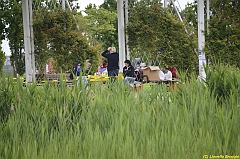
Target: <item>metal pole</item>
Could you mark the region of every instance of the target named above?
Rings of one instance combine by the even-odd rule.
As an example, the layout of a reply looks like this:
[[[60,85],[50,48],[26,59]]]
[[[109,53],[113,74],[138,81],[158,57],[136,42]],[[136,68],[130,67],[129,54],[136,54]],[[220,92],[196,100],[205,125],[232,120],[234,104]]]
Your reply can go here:
[[[210,6],[209,0],[207,0],[207,4],[206,2],[207,8],[207,33],[209,33],[209,27],[210,13],[210,9],[209,4]]]
[[[65,3],[65,0],[62,0],[62,9],[65,10],[65,5],[66,7]]]
[[[125,18],[126,28],[127,30],[128,22],[128,6],[129,8],[128,4],[128,0],[125,0]],[[128,34],[126,31],[126,47],[127,55],[127,59],[130,60],[130,52],[128,42]]]
[[[183,21],[177,7],[176,6],[173,0],[171,0],[172,3],[176,12],[177,12],[177,14],[181,22],[183,22]]]
[[[204,69],[204,65],[206,64],[205,52],[204,54],[203,50],[205,46],[205,42],[204,29],[204,0],[198,0],[198,4],[197,8],[198,14],[198,45],[199,61],[199,77],[202,79],[206,79],[206,74]]]
[[[169,0],[164,0],[164,8],[167,8],[167,1]]]
[[[30,27],[29,25],[30,29],[30,37],[31,43],[30,41],[31,45],[31,54],[30,52],[31,57],[32,71],[33,75],[32,77],[34,82],[35,80],[35,70],[36,72],[35,61],[34,46],[34,36],[33,27],[33,23],[32,16],[33,18],[32,13],[32,0],[29,0],[29,13]]]
[[[181,22],[183,22],[183,21],[180,14],[178,9],[173,0],[171,0],[172,3],[177,14]],[[185,25],[184,24],[184,28],[187,35],[188,35],[188,32]]]
[[[123,0],[117,0],[117,5],[118,21],[118,31],[119,47],[119,64],[120,68],[119,72],[122,72],[123,67],[125,59],[125,46],[124,29],[124,19],[123,4]]]
[[[26,77],[26,82],[30,82],[31,84],[32,80],[32,73],[31,58],[30,51],[31,53],[30,38],[30,34],[29,11],[28,0],[22,0],[22,7],[23,19],[24,35],[24,43],[25,57],[25,61]]]

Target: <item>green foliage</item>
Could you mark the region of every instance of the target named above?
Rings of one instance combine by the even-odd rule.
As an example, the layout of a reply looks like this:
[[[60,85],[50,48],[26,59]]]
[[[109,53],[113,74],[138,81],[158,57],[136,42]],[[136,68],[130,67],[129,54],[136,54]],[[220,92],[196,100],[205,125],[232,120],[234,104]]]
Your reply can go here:
[[[8,80],[10,79],[7,80],[1,77],[0,82],[0,100],[1,98],[0,103],[0,125],[3,124],[7,121],[10,114],[12,101],[14,97],[10,95],[12,95],[12,87],[11,82],[12,84],[13,80]]]
[[[90,5],[85,9],[86,16],[83,17],[83,21],[82,25],[84,26],[84,30],[86,30],[87,35],[89,39],[89,41],[92,45],[93,46],[100,43],[101,47],[101,51],[110,46],[118,46],[117,44],[118,39],[116,35],[117,35],[117,15],[116,10],[112,10],[115,8],[111,8],[111,10],[108,10],[102,7],[98,8],[96,6],[92,6]]]
[[[63,71],[68,71],[72,70],[73,64],[77,61],[84,63],[89,58],[93,64],[93,66],[97,68],[97,63],[98,55],[88,46],[86,38],[82,34],[81,30],[77,30],[77,21],[74,17],[74,13],[68,10],[64,11],[59,7],[52,11],[47,11],[49,10],[43,8],[38,10],[36,10],[35,14],[36,18],[34,20],[35,44],[35,50],[36,60],[38,64],[39,70],[48,60],[50,56],[54,59],[55,63],[54,69],[58,72]],[[48,18],[41,18],[46,17]]]
[[[217,60],[223,63],[226,63],[230,65],[235,65],[240,68],[240,20],[238,17],[240,16],[240,12],[239,11],[240,5],[239,1],[230,0],[222,1],[218,1],[214,0],[216,1],[211,1],[212,9],[212,14],[211,19],[209,23],[209,34],[206,33],[206,47],[207,56],[211,61],[215,61]]]
[[[0,6],[1,4],[3,9],[1,10],[2,14],[2,22],[4,22],[5,28],[4,26],[4,31],[5,39],[6,37],[9,41],[9,45],[11,52],[11,63],[14,68],[14,76],[18,76],[16,74],[23,75],[25,71],[24,63],[24,59],[22,51],[23,49],[23,29],[22,8],[21,1],[19,0],[9,0],[7,1],[0,1]]]
[[[129,45],[131,52],[131,57],[141,57],[148,65],[154,64],[154,61],[158,61],[162,67],[169,66],[174,66],[179,69],[187,70],[194,73],[197,69],[197,56],[194,52],[193,45],[186,34],[182,23],[172,17],[168,11],[162,8],[161,4],[151,4],[146,7],[145,3],[141,1],[136,4],[133,8],[130,8],[129,15],[129,25],[127,29],[127,32],[129,36]],[[158,52],[159,49],[163,49],[163,52]]]
[[[1,46],[1,42],[0,45],[0,76],[2,72],[2,68],[4,64],[5,60],[6,59],[5,54],[2,50]]]
[[[115,34],[110,34],[106,33],[102,36],[103,46],[104,50],[110,46],[115,46],[117,50],[119,49],[118,42],[118,21],[117,16],[114,21],[111,21],[111,24],[114,25],[115,30],[114,33]],[[101,7],[99,8],[103,8],[109,11],[109,12],[117,14],[117,1],[115,0],[105,0],[103,4],[99,6]]]
[[[240,94],[240,82],[239,77],[240,71],[238,68],[232,67],[228,65],[223,65],[220,64],[216,65],[210,65],[206,67],[206,83],[210,90],[214,98],[217,98],[218,102],[224,102],[224,101],[229,99],[229,97],[233,94],[237,95]]]
[[[183,15],[184,19],[184,21],[186,22],[186,26],[187,25],[194,29],[195,32],[197,33],[198,26],[197,21],[197,1],[192,2],[194,3],[188,3],[186,7],[184,9],[181,14]]]
[[[111,12],[115,12],[116,14],[117,10],[117,1],[115,0],[105,0],[103,4],[100,5],[100,8],[103,8]]]
[[[3,35],[5,26],[2,16],[3,18],[4,12],[3,11],[4,5],[2,1],[0,3],[0,18],[1,16],[0,21],[0,40],[1,42],[4,38],[4,33]]]
[[[13,55],[11,55],[10,58],[12,62],[15,61],[16,61],[17,64],[16,71],[17,72],[19,76],[23,76],[25,72],[25,58],[21,52],[20,54],[19,54],[17,59],[13,59],[17,57]]]

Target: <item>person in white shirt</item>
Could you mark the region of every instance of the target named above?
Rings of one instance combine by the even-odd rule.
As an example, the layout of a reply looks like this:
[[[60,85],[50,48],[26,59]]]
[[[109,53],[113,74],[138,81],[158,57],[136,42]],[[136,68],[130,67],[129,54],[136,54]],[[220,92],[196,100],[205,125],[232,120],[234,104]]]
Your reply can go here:
[[[159,79],[163,81],[171,81],[172,79],[172,75],[171,71],[170,71],[166,69],[162,69],[164,70],[160,70],[159,73]]]

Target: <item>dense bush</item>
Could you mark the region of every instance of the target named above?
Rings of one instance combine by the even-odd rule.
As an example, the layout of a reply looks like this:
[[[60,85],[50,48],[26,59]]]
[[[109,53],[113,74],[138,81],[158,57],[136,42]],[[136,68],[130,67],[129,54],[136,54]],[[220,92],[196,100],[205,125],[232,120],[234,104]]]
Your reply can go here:
[[[0,78],[0,124],[2,124],[6,122],[8,118],[8,117],[10,114],[12,101],[14,97],[12,96],[11,92],[12,90],[11,81],[10,81],[3,79]]]
[[[206,67],[206,73],[207,77],[206,79],[206,83],[209,89],[210,89],[213,96],[213,97],[217,98],[218,102],[222,102],[229,99],[229,98],[232,94],[239,98],[240,90],[240,70],[237,68],[232,66],[219,64],[217,65],[211,65]]]

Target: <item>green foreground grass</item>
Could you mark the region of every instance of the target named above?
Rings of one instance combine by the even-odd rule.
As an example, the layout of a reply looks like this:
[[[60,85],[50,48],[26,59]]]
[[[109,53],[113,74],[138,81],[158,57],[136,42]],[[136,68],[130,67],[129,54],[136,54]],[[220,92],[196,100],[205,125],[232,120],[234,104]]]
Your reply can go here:
[[[40,87],[38,87],[34,84],[23,87],[21,81],[12,85],[12,80],[1,78],[0,91],[1,120],[0,129],[0,158],[3,159],[71,159],[88,158],[105,159],[109,158],[134,159],[155,159],[159,158],[168,159],[203,158],[203,155],[236,155],[240,156],[240,93],[239,83],[234,83],[234,87],[224,90],[229,95],[223,96],[224,100],[219,101],[219,96],[212,92],[222,91],[209,87],[214,81],[216,77],[211,76],[208,80],[208,84],[197,82],[193,76],[191,80],[187,80],[180,84],[179,88],[171,91],[167,87],[143,85],[143,90],[138,92],[137,94],[127,90],[122,81],[104,85],[96,83],[85,89],[80,85],[67,89],[63,81],[58,87],[50,84]],[[240,75],[237,73],[236,78],[240,79]],[[230,76],[231,72],[222,78]]]

